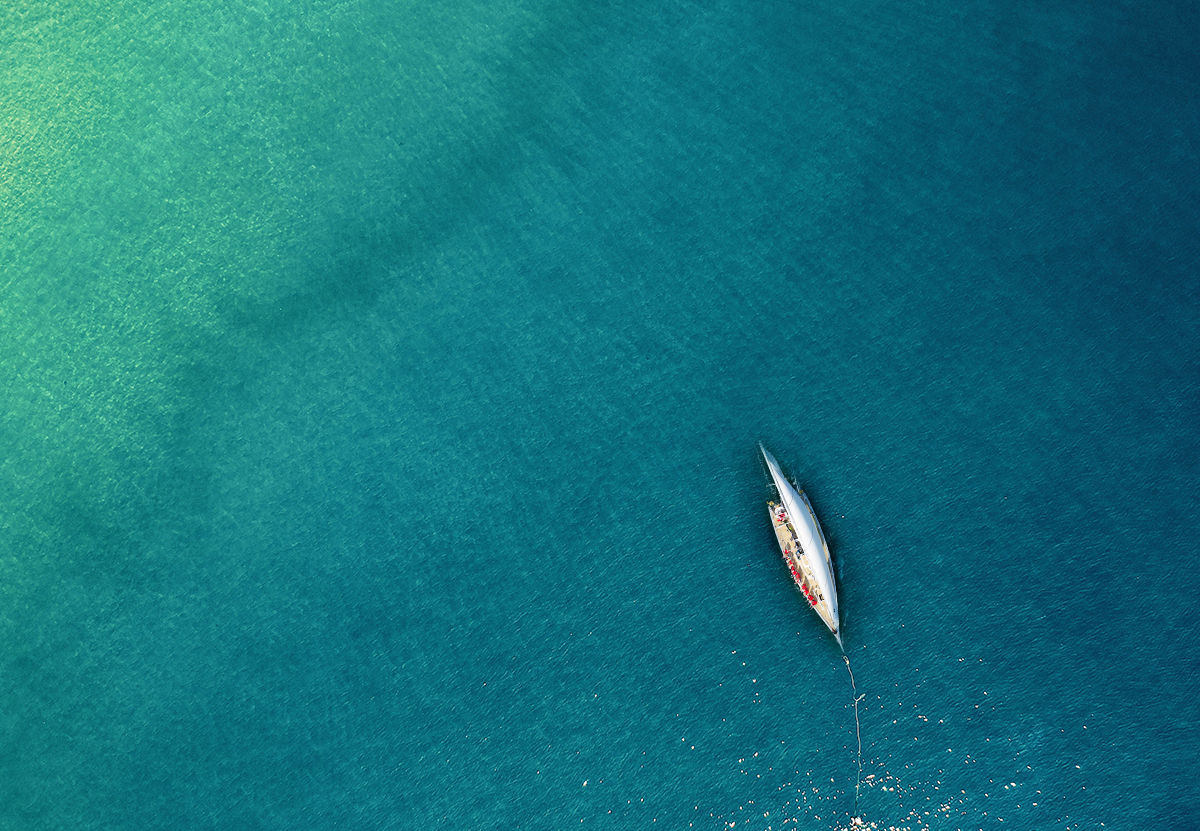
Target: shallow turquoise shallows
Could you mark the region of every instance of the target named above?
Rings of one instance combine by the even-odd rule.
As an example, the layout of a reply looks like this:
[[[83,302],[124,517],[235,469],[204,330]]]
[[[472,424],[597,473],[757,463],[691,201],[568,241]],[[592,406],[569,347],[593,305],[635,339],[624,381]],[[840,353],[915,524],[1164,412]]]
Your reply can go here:
[[[1200,828],[1200,634],[1200,430],[1200,66],[1196,4],[838,0],[388,2],[377,0],[46,1],[0,13],[0,831],[748,829],[846,829],[856,808],[857,747],[851,682],[836,642],[794,587],[772,537],[760,440],[806,488],[833,549],[846,650],[858,686],[863,765],[857,813],[878,829]]]

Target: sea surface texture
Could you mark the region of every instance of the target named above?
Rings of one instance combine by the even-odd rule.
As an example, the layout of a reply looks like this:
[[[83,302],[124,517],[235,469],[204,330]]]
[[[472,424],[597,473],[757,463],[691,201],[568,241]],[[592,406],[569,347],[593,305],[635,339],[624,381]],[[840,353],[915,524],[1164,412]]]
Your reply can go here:
[[[807,489],[834,551],[847,652],[859,692],[863,766],[857,813],[876,829],[1200,829],[1200,557],[1200,8],[1193,2],[905,0],[498,0],[196,0],[189,2],[46,0],[0,12],[0,831],[748,829],[846,829],[856,809],[857,745],[851,680],[837,645],[792,585],[769,528],[761,440]]]

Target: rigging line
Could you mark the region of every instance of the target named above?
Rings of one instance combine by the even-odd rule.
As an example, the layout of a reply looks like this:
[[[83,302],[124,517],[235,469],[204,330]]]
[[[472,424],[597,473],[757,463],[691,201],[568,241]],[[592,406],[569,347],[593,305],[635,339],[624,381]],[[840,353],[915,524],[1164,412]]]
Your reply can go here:
[[[857,755],[858,772],[856,782],[854,813],[854,817],[858,817],[858,804],[861,781],[862,763],[861,731],[858,706],[860,702],[865,696],[858,695],[855,681],[848,656],[843,653],[843,657],[852,683],[852,692],[854,696],[854,706],[857,742],[858,746]]]

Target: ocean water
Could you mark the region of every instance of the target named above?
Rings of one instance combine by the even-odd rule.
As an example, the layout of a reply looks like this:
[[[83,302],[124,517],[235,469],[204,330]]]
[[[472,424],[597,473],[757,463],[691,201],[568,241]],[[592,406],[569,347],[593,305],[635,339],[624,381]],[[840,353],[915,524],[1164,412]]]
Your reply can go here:
[[[45,2],[0,12],[0,393],[0,829],[845,829],[855,809],[856,743],[851,682],[836,644],[793,588],[771,539],[756,443],[763,440],[808,490],[834,550],[848,655],[862,700],[860,817],[880,829],[1200,828],[1196,525],[1200,519],[1200,201],[1197,6],[1188,2],[1012,3],[870,0],[557,3],[213,0],[155,4]]]

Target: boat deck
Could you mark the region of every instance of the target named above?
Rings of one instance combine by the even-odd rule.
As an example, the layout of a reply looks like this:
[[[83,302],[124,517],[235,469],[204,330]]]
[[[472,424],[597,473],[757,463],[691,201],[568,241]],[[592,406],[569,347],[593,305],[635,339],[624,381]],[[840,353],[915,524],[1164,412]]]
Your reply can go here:
[[[767,504],[779,546],[795,582],[813,608],[830,629],[836,632],[837,626],[828,602],[821,592],[818,584],[807,562],[794,529],[783,505],[769,500]],[[818,556],[816,552],[812,552],[812,556]]]

